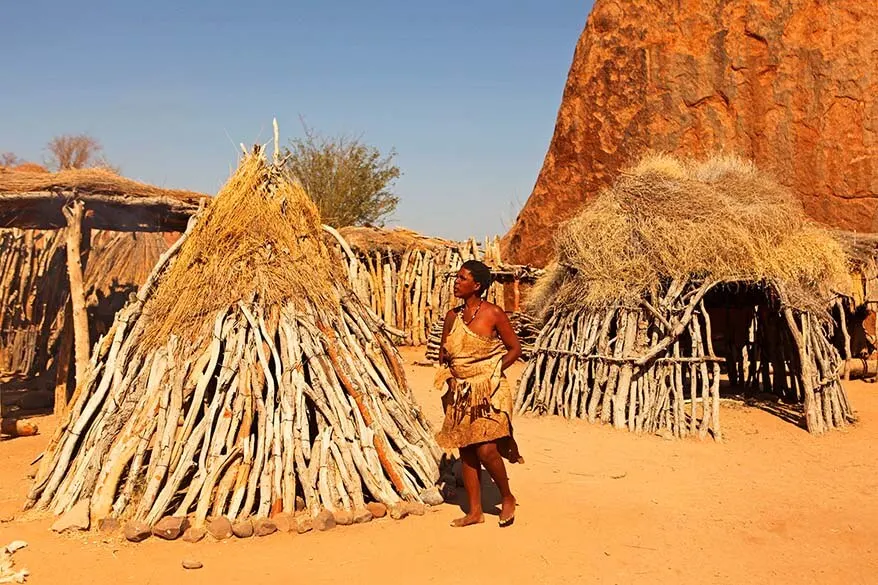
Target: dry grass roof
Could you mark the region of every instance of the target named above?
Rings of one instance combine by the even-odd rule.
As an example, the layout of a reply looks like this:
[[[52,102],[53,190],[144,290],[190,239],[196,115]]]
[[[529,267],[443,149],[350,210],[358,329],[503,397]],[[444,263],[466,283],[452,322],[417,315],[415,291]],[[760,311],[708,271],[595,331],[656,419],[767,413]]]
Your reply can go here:
[[[182,231],[189,215],[211,199],[208,195],[191,191],[161,188],[127,179],[104,168],[66,170],[55,173],[0,169],[0,227],[11,227],[39,229],[56,229],[65,225],[61,209],[69,200],[78,199],[85,203],[91,227],[98,229],[109,229],[129,231]]]
[[[390,229],[367,226],[349,226],[338,229],[339,232],[353,249],[365,252],[370,252],[376,250],[385,251],[390,250],[395,253],[402,253],[410,249],[435,251],[440,249],[460,247],[458,243],[440,238],[425,236],[412,230],[400,227]]]
[[[286,173],[283,168],[270,164],[261,152],[244,156],[238,168],[197,222],[175,256],[169,269],[161,276],[154,294],[144,305],[144,312],[152,316],[143,342],[154,347],[166,342],[172,334],[194,342],[206,328],[210,328],[217,313],[236,304],[258,302],[269,314],[290,303],[298,307],[309,306],[326,307],[335,301],[333,280],[344,278],[337,263],[324,243],[322,225],[318,209],[299,183]]]
[[[144,197],[166,197],[191,201],[197,204],[200,199],[207,197],[205,194],[192,191],[160,188],[123,177],[107,169],[97,168],[63,170],[52,174],[41,170],[25,170],[16,168],[7,170],[0,170],[0,193],[21,193],[45,191],[70,191],[74,190],[91,194],[139,196]]]
[[[560,229],[556,237],[556,260],[531,297],[531,310],[543,311],[553,304],[572,308],[605,306],[615,302],[633,302],[672,279],[709,279],[728,282],[775,282],[784,288],[794,306],[812,309],[823,307],[834,291],[849,284],[845,254],[840,243],[829,231],[808,219],[799,200],[780,184],[748,162],[734,157],[715,157],[702,162],[686,161],[668,156],[648,156],[624,173]]]
[[[107,296],[119,289],[135,288],[144,283],[158,260],[169,247],[164,234],[156,232],[117,232],[99,231],[92,236],[92,246],[86,265],[85,280],[84,284],[90,304],[96,302],[99,296]]]

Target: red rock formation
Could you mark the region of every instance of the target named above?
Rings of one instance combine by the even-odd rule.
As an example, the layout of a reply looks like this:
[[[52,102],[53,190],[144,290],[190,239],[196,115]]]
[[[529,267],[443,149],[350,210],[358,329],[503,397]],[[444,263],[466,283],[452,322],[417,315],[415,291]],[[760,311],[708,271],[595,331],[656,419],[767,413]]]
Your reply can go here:
[[[830,225],[855,230],[878,232],[878,2],[859,0],[597,0],[575,52],[550,148],[531,196],[503,243],[504,257],[513,262],[543,265],[552,254],[551,239],[545,236],[611,180],[618,169],[649,150],[696,156],[719,151],[734,152],[753,160],[799,194],[809,215]]]

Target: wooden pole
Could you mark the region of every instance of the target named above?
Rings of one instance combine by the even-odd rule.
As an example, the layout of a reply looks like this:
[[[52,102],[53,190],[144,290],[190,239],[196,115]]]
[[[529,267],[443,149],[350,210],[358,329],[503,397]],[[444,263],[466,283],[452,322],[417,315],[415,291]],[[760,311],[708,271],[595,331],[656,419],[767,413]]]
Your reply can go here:
[[[84,266],[85,262],[82,251],[82,244],[83,236],[88,234],[83,229],[84,204],[80,201],[75,201],[63,209],[68,226],[67,233],[67,263],[71,298],[76,380],[77,386],[84,381],[88,371],[90,348],[89,331],[84,288]],[[89,250],[86,245],[86,255]],[[56,404],[56,411],[60,410]]]

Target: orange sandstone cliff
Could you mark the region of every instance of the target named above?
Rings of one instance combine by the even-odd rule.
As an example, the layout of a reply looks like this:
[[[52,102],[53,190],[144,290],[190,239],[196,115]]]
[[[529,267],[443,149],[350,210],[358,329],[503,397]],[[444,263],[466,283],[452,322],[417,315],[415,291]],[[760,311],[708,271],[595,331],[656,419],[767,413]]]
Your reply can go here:
[[[552,255],[551,233],[562,221],[570,217],[622,167],[649,150],[696,156],[720,151],[733,152],[752,159],[797,193],[810,216],[832,226],[859,231],[878,231],[878,0],[596,0],[574,55],[550,146],[533,192],[503,242],[504,257],[513,262],[544,265]]]

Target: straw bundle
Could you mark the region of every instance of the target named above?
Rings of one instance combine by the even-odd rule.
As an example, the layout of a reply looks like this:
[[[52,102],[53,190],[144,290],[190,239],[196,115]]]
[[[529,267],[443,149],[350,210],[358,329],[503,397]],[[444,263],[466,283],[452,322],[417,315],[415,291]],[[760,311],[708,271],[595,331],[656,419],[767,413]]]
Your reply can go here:
[[[386,336],[337,273],[323,242],[317,210],[304,191],[258,150],[244,160],[211,206],[168,251],[93,354],[91,376],[77,389],[67,419],[50,443],[27,503],[59,513],[87,500],[92,521],[112,516],[153,524],[166,515],[188,516],[199,525],[210,515],[239,519],[282,511],[293,513],[300,498],[309,516],[350,509],[361,516],[367,500],[393,505],[434,499],[440,452],[407,386],[399,357]]]
[[[668,156],[651,156],[620,176],[614,185],[600,193],[584,211],[569,221],[556,237],[557,262],[546,279],[540,282],[532,297],[531,306],[576,308],[583,307],[605,307],[615,302],[636,303],[645,294],[668,279],[708,278],[719,281],[782,282],[796,308],[822,312],[833,288],[844,287],[847,276],[845,253],[831,233],[808,220],[800,202],[770,177],[757,171],[752,163],[733,157],[716,157],[702,163],[686,162]]]

